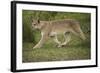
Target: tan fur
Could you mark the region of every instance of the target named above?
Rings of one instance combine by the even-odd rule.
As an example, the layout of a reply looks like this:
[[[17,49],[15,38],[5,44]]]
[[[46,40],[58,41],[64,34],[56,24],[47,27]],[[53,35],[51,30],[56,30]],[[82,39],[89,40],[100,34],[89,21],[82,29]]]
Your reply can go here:
[[[49,37],[53,37],[54,41],[58,44],[58,47],[62,47],[62,46],[67,44],[70,40],[71,36],[70,37],[70,33],[72,33],[77,36],[78,36],[82,39],[85,40],[85,37],[80,27],[79,22],[75,21],[77,20],[69,19],[65,19],[63,20],[48,21],[44,21],[34,20],[32,22],[32,27],[35,29],[39,29],[41,32],[41,40],[32,48],[38,48],[42,47],[44,43],[45,43],[48,38]],[[63,34],[65,39],[65,42],[61,43],[62,42],[58,41],[57,36],[59,34]]]

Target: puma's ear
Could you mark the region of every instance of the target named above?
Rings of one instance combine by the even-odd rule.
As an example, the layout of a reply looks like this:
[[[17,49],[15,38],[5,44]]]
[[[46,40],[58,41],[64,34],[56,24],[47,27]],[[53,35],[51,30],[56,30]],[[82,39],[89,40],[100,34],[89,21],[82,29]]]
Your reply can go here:
[[[39,24],[40,22],[39,18],[38,20],[37,20]]]

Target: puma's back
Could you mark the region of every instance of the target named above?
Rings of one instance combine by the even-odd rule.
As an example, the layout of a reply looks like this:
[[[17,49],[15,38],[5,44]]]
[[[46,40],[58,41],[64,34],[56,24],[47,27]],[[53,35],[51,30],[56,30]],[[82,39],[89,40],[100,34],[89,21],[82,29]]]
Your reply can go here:
[[[67,31],[65,32],[70,31],[74,28],[77,28],[78,22],[74,20],[70,19],[63,19],[65,20],[61,20],[51,21],[52,26],[52,30],[55,31],[61,31],[59,32]]]

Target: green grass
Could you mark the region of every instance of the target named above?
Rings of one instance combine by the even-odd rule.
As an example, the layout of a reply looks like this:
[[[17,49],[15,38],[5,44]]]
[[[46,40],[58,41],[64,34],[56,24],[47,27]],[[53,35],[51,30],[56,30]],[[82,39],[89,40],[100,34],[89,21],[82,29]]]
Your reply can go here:
[[[65,61],[72,60],[81,60],[90,59],[91,57],[91,53],[90,44],[89,35],[87,35],[87,39],[84,41],[76,37],[72,37],[72,39],[68,44],[67,46],[60,48],[58,48],[56,47],[54,42],[50,39],[44,44],[42,48],[32,49],[34,45],[33,43],[29,42],[24,42],[23,45],[23,51],[22,55],[23,53],[22,57],[23,55],[22,59],[23,57],[23,62],[37,62],[52,61],[62,61],[67,60]]]

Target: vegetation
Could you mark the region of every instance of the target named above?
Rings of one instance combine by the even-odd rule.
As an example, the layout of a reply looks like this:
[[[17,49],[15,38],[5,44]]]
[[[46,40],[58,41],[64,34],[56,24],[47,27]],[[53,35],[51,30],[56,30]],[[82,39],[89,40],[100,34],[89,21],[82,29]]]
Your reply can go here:
[[[91,17],[89,13],[83,13],[67,12],[55,12],[51,11],[53,12],[47,11],[37,11],[27,10],[23,10],[22,16],[23,16],[23,44],[23,49],[22,53],[23,55],[22,59],[23,57],[23,62],[33,62],[50,61],[54,61],[71,60],[79,60],[90,59],[91,54],[90,43],[91,39],[90,41],[90,26],[91,22],[90,17]],[[80,22],[81,27],[83,31],[84,32],[87,39],[84,41],[73,35],[72,34],[72,39],[68,44],[68,45],[62,48],[57,48],[55,45],[55,44],[51,38],[48,39],[51,39],[47,41],[42,48],[39,49],[39,48],[32,50],[34,49],[32,49],[35,44],[40,40],[41,34],[40,36],[40,31],[34,30],[33,32],[31,25],[32,18],[33,19],[37,19],[39,18],[41,20],[46,20],[48,21],[62,19],[75,19]],[[58,39],[62,41],[64,39],[60,39],[63,37],[61,35]]]

